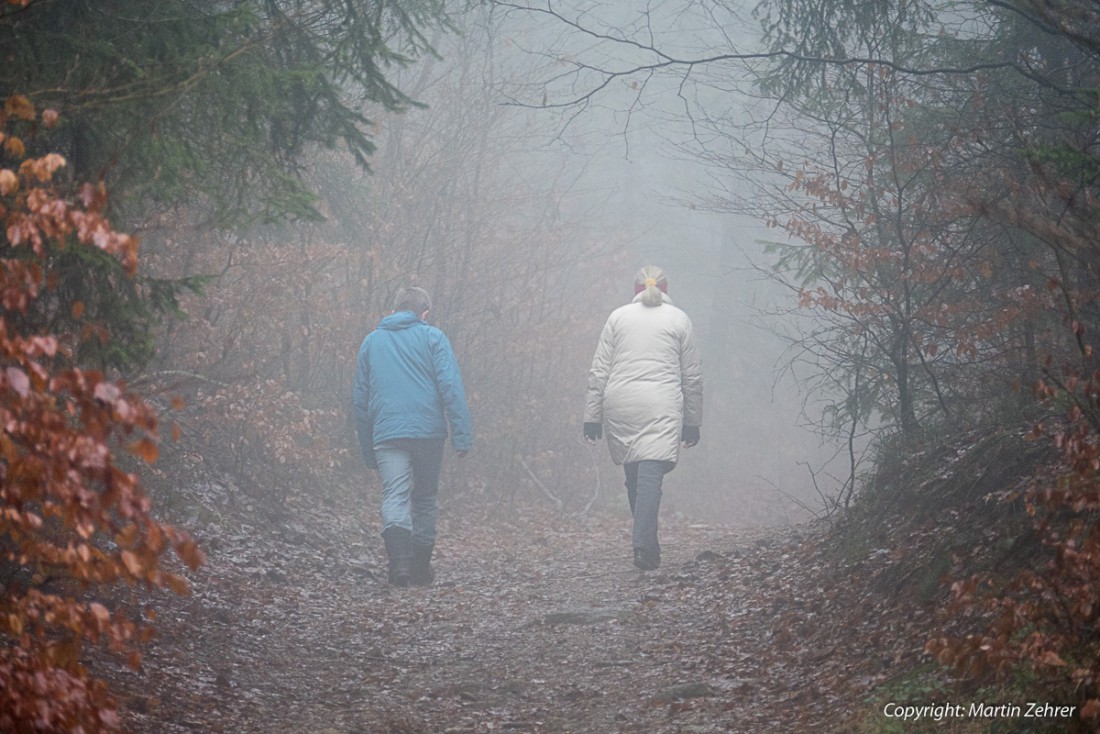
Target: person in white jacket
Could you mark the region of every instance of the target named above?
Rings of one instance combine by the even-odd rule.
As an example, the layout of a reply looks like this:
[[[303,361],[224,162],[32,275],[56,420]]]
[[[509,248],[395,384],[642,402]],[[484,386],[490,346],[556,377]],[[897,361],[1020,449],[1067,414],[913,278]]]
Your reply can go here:
[[[634,518],[632,540],[635,566],[645,571],[659,568],[658,516],[664,475],[676,466],[681,448],[690,448],[699,442],[702,419],[702,364],[695,346],[691,321],[685,312],[673,305],[667,294],[668,281],[662,269],[648,265],[635,276],[633,301],[613,311],[602,330],[589,373],[584,414],[584,437],[593,444],[606,433],[611,459],[624,468],[628,500]]]

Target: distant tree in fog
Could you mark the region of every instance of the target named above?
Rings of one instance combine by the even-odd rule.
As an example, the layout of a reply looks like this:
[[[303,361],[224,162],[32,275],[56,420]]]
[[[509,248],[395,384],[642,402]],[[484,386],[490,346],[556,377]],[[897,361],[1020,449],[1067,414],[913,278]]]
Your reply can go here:
[[[112,192],[110,216],[120,226],[146,236],[146,252],[164,241],[163,232],[176,231],[171,247],[187,246],[179,230],[218,232],[262,222],[317,218],[315,199],[303,176],[303,160],[317,149],[340,149],[365,166],[374,148],[368,105],[380,110],[401,110],[415,102],[389,80],[393,72],[432,52],[428,36],[448,26],[442,3],[433,0],[363,3],[237,0],[209,5],[174,0],[64,3],[31,0],[0,7],[0,43],[6,51],[0,85],[58,113],[56,124],[28,138],[30,153],[59,152],[68,160],[70,181],[104,181]],[[167,314],[176,314],[180,296],[200,285],[185,262],[162,280],[141,272],[136,278],[123,278],[110,258],[76,258],[69,253],[60,256],[57,297],[71,305],[80,302],[88,320],[109,323],[113,336],[109,346],[92,341],[81,348],[89,364],[134,371],[154,352],[154,325]]]
[[[390,110],[407,108],[414,101],[390,81],[392,72],[433,51],[428,35],[448,25],[441,1],[363,3],[236,0],[208,5],[172,0],[63,4],[33,0],[25,3],[7,3],[0,13],[0,42],[9,54],[0,77],[5,88],[20,90],[38,104],[51,106],[60,113],[58,127],[42,142],[66,154],[78,179],[105,177],[114,192],[115,204],[131,220],[182,205],[217,225],[313,215],[309,192],[301,178],[301,158],[315,147],[342,147],[364,165],[375,146],[364,104]]]
[[[979,418],[1004,399],[1007,384],[1027,382],[1037,374],[1039,354],[1066,347],[1054,310],[1069,302],[1078,321],[1089,298],[1069,295],[1058,305],[1045,290],[1048,277],[1076,293],[1087,293],[1088,256],[1054,243],[1042,224],[1056,222],[1063,239],[1087,240],[1077,229],[1090,226],[1077,211],[1089,198],[1091,98],[1085,89],[1092,65],[1087,37],[1071,20],[1092,11],[1081,5],[1056,13],[1027,4],[992,7],[912,2],[885,3],[872,12],[857,4],[770,0],[754,7],[755,33],[732,3],[691,1],[635,14],[602,5],[582,10],[567,3],[497,5],[558,22],[557,56],[561,72],[546,81],[552,93],[543,101],[516,88],[517,103],[559,109],[566,122],[595,103],[622,105],[624,110],[659,109],[681,147],[713,170],[713,190],[700,204],[711,209],[749,214],[785,232],[771,247],[778,275],[820,319],[805,339],[806,361],[818,363],[822,382],[843,388],[829,410],[843,426],[853,417],[913,435],[928,419],[958,424]],[[1063,271],[1073,261],[1085,267],[1068,279]]]
[[[1020,404],[1059,416],[1034,430],[1036,439],[1048,433],[1062,454],[1053,479],[1043,471],[1026,497],[1043,561],[1007,581],[994,570],[952,584],[956,614],[978,613],[973,634],[934,636],[925,650],[978,684],[994,677],[1020,686],[1031,680],[1079,704],[1084,727],[1093,727],[1100,713],[1096,594],[1100,540],[1097,468],[1100,439],[1100,373],[1094,335],[1100,327],[1097,208],[1100,197],[1100,138],[1097,134],[1096,81],[1100,76],[1100,15],[1093,2],[1021,0],[961,4],[902,0],[880,3],[765,0],[753,9],[761,32],[756,40],[728,35],[737,26],[733,3],[701,1],[624,16],[558,3],[532,5],[528,12],[555,19],[576,41],[544,106],[565,108],[567,121],[597,100],[624,99],[631,110],[653,103],[659,76],[672,76],[689,147],[713,168],[716,187],[707,207],[756,214],[786,233],[775,245],[777,275],[818,318],[800,342],[822,376],[848,394],[833,410],[838,417],[881,421],[882,436],[903,436],[882,453],[913,461],[912,447],[940,440],[949,429],[1021,424]],[[670,40],[656,19],[697,22],[694,49]]]
[[[531,145],[547,129],[534,126],[527,112],[499,104],[494,92],[498,79],[525,71],[503,31],[476,10],[454,20],[464,32],[439,41],[439,56],[394,77],[397,84],[427,105],[398,115],[378,111],[372,174],[365,174],[348,155],[324,150],[309,159],[303,173],[325,221],[259,229],[234,239],[192,237],[188,248],[157,247],[150,266],[165,274],[185,268],[219,274],[202,297],[188,298],[189,321],[169,325],[170,337],[162,344],[153,370],[172,377],[188,399],[184,438],[201,448],[207,462],[239,476],[243,488],[279,507],[301,487],[323,485],[345,469],[354,476],[360,465],[346,420],[356,346],[388,309],[395,289],[412,282],[433,293],[432,321],[445,328],[461,362],[474,419],[478,450],[450,479],[452,500],[493,508],[531,499],[576,511],[591,499],[594,484],[592,459],[577,439],[581,394],[591,340],[599,330],[619,247],[583,225],[589,212],[566,202],[576,163]]]

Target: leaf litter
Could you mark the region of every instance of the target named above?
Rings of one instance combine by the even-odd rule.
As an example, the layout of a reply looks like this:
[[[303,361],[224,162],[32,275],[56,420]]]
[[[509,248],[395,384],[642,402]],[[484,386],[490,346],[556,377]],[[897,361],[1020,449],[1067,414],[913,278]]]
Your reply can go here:
[[[208,563],[192,576],[193,593],[181,599],[165,593],[153,601],[159,630],[138,671],[96,663],[120,696],[126,728],[139,732],[479,733],[484,732],[669,732],[850,731],[871,689],[921,658],[930,611],[861,590],[883,560],[873,555],[849,570],[837,569],[826,548],[827,529],[818,525],[739,530],[673,520],[661,527],[664,564],[657,572],[640,572],[630,564],[629,518],[601,515],[572,519],[548,512],[501,518],[444,518],[436,551],[437,585],[396,590],[385,583],[383,551],[367,509],[333,514],[321,504],[304,499],[273,532],[262,525],[211,523],[196,533],[208,555]]]

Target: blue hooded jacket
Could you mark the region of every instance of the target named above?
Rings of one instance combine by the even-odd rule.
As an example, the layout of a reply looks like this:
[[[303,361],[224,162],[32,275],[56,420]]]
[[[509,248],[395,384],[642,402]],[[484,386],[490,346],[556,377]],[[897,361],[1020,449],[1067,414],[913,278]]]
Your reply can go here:
[[[358,364],[354,388],[354,409],[361,448],[368,465],[375,466],[373,447],[390,440],[402,438],[447,438],[449,421],[452,448],[458,451],[468,451],[472,445],[472,423],[458,364],[448,339],[441,330],[422,321],[412,311],[400,311],[385,317],[363,341],[358,353]]]

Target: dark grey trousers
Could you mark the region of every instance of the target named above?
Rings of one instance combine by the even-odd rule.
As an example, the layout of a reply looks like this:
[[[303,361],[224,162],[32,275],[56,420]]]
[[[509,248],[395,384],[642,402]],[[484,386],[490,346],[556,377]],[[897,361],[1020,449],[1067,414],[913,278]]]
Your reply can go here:
[[[663,475],[675,468],[675,462],[643,460],[624,464],[625,481],[628,499],[634,520],[633,526],[632,545],[636,548],[642,548],[659,558],[660,549],[658,539],[658,518],[662,492]]]

